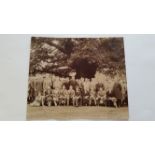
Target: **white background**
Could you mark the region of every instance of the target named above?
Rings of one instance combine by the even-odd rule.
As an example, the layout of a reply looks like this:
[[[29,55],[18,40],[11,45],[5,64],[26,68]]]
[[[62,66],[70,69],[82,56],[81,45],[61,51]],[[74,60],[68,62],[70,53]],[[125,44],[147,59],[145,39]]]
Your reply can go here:
[[[18,0],[0,0],[0,33],[5,34],[9,33],[14,34],[142,34],[155,34],[155,23],[154,16],[155,12],[154,5],[154,0],[43,0],[28,0],[24,1]],[[76,154],[102,155],[107,154],[114,155],[147,154],[154,155],[155,122],[113,122],[101,121],[91,122],[85,121],[57,122],[53,122],[0,122],[0,154],[7,154],[5,155],[15,154],[20,155],[35,154],[39,155],[44,154],[48,155],[55,154],[65,154],[69,155]],[[127,63],[127,68],[128,78],[130,120],[154,120],[154,41],[153,37],[138,37],[139,39],[134,38],[138,36],[128,36],[128,46],[125,40]],[[26,88],[28,55],[26,48],[29,48],[29,38],[24,38],[26,39],[17,39],[19,44],[15,44],[14,38],[10,39],[12,43],[8,43],[6,37],[0,45],[6,50],[0,51],[0,114],[1,120],[15,120],[19,119],[24,120],[25,107],[25,103],[24,93]],[[8,46],[12,46],[12,49],[17,49],[16,45],[21,50],[14,53],[10,51]],[[21,105],[17,108],[11,105],[18,104],[21,100]],[[16,87],[16,77],[20,81]],[[3,85],[11,85],[7,90]],[[145,52],[140,50],[145,45]],[[16,100],[17,94],[20,99]],[[15,94],[10,96],[10,92]],[[7,42],[7,46],[3,42]],[[21,44],[25,42],[24,46]],[[18,52],[18,57],[16,56]]]
[[[124,37],[125,54],[126,58],[127,78],[128,85],[129,103],[129,120],[155,120],[155,97],[154,93],[155,77],[154,71],[155,65],[155,60],[154,62],[155,54],[155,35],[98,35],[98,36],[103,37],[110,37],[112,36],[117,37],[119,36]],[[47,36],[52,37],[52,35],[4,35],[0,35],[0,39],[1,45],[0,44],[1,58],[0,60],[1,64],[0,68],[1,72],[1,76],[0,103],[0,120],[26,120],[26,102],[28,81],[29,59],[30,50],[31,36]],[[88,37],[88,35],[53,35],[58,37],[75,36]],[[89,37],[93,37],[97,36],[97,35],[89,35]]]

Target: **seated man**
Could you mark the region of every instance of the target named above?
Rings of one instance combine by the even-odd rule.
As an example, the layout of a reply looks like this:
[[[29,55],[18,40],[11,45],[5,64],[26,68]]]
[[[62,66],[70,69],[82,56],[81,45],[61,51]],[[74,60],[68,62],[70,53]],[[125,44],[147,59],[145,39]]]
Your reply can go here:
[[[112,101],[113,105],[113,106],[117,108],[117,99],[114,97],[109,97],[109,100]]]
[[[42,96],[40,91],[37,96],[36,96],[34,101],[30,104],[30,106],[37,107],[41,106],[43,99],[42,101]]]
[[[124,95],[123,93],[122,106],[128,106],[128,94],[126,89]]]
[[[105,92],[102,87],[100,87],[98,92],[97,93],[97,98],[96,98],[98,102],[98,105],[103,105],[105,100],[106,96]]]
[[[48,106],[51,106],[52,104],[52,92],[50,88],[46,90],[45,95],[45,100]]]
[[[81,94],[81,100],[80,104],[83,105],[84,101],[84,78],[81,78],[78,83]]]
[[[117,100],[110,91],[107,91],[106,94],[106,100],[105,105],[109,107],[113,107],[113,106],[117,108]]]
[[[96,100],[96,93],[93,88],[90,89],[89,98],[89,106],[93,105],[92,104],[92,100],[94,102],[95,106],[97,105]]]
[[[80,103],[82,99],[81,95],[81,91],[80,91],[79,87],[76,87],[74,101],[74,106],[77,106],[82,105]]]
[[[83,102],[85,106],[87,106],[89,102],[89,97],[90,95],[88,90],[85,90],[84,93]]]
[[[73,106],[74,104],[75,92],[72,86],[72,84],[69,88],[68,93],[69,97],[67,103],[68,107],[70,103],[71,100]]]
[[[27,97],[28,104],[32,103],[35,99],[35,92],[34,88],[30,85],[29,84],[28,95],[28,99]]]
[[[56,89],[53,89],[52,94],[53,92],[52,97],[53,95],[53,102],[56,107],[59,103],[59,89],[57,87]]]
[[[66,105],[67,104],[68,96],[68,92],[64,84],[61,91],[60,89],[59,96],[59,105]]]
[[[116,79],[115,78],[115,82],[113,86],[112,92],[113,96],[117,99],[117,107],[121,107],[122,103],[122,85],[120,84],[120,80]]]

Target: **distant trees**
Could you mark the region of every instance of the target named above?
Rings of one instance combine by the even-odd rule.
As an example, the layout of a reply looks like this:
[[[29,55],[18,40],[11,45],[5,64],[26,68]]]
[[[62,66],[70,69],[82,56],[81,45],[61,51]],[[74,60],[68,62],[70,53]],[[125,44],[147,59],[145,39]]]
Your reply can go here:
[[[39,72],[43,73],[44,72],[59,74],[61,75],[63,72],[67,75],[72,69],[74,69],[78,72],[79,76],[89,76],[93,76],[97,69],[98,70],[102,72],[108,72],[110,73],[114,71],[112,70],[125,70],[124,49],[123,42],[123,38],[43,38],[33,37],[32,40],[31,48],[30,69],[30,74],[34,74]]]

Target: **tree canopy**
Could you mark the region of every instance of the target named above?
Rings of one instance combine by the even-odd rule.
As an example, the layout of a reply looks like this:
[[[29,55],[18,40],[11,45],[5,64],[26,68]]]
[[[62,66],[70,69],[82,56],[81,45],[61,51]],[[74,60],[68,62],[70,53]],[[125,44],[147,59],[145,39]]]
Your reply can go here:
[[[94,69],[94,71],[98,70],[98,71],[111,74],[112,73],[117,70],[121,71],[125,71],[125,64],[124,51],[123,38],[50,38],[32,37],[31,45],[30,68],[30,74],[41,73],[52,73],[57,74],[61,76],[67,76],[71,70],[75,70],[78,71],[81,76],[86,76],[82,73],[89,71],[89,72]],[[80,70],[79,68],[83,68],[83,71],[82,69]],[[87,68],[85,67],[88,66]]]

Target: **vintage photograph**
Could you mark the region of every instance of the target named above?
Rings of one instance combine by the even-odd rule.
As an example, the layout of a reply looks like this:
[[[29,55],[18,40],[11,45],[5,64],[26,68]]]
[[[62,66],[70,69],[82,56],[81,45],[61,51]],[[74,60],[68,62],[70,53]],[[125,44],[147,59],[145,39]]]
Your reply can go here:
[[[28,88],[27,105],[27,120],[128,120],[128,99],[127,86],[125,62],[125,56],[123,38],[118,37],[104,38],[56,38],[36,37],[32,37],[31,40],[30,59]]]

